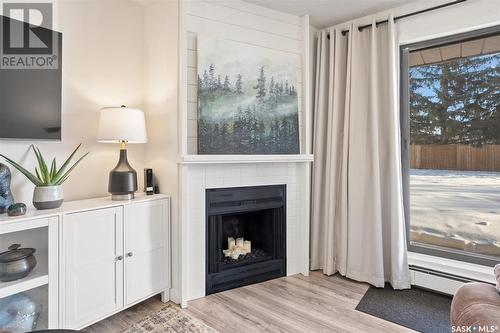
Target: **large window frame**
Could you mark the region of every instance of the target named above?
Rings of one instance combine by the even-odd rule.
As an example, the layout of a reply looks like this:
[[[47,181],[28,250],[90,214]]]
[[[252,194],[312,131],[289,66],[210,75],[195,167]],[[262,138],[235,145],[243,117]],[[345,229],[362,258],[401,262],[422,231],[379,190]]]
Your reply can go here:
[[[400,109],[401,143],[403,186],[403,191],[404,209],[406,228],[406,234],[408,251],[439,257],[493,267],[500,261],[500,258],[458,250],[445,248],[427,244],[412,244],[410,240],[410,136],[410,121],[409,98],[410,94],[409,65],[409,56],[411,51],[423,50],[440,46],[444,46],[461,42],[498,35],[500,34],[500,25],[473,31],[409,44],[404,44],[400,45]]]

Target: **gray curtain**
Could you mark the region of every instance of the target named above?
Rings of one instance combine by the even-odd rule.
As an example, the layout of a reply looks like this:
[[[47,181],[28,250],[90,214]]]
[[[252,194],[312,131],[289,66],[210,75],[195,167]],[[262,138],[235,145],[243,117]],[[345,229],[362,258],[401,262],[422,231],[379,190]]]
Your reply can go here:
[[[385,282],[390,282],[395,289],[409,288],[409,276],[403,206],[398,99],[397,49],[394,22],[391,16],[388,24],[376,27],[374,21],[372,27],[360,31],[353,25],[344,37],[339,29],[320,32],[317,46],[314,121],[314,155],[311,233],[311,270],[322,269],[324,273],[330,275],[337,272],[355,280],[367,282],[378,287],[383,287]]]

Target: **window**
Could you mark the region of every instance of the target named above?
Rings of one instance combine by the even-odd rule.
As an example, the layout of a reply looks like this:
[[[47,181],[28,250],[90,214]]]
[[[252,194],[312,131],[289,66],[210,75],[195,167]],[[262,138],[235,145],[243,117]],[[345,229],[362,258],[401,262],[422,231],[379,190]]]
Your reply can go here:
[[[401,46],[401,100],[403,147],[403,166],[405,202],[409,250],[444,257],[488,265],[498,262],[500,257],[500,26],[451,37],[409,45]]]

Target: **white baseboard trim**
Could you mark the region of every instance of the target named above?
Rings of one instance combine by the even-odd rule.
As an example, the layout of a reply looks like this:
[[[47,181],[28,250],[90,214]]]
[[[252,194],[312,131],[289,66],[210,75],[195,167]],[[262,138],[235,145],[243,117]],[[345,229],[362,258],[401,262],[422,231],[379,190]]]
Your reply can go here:
[[[180,293],[178,289],[171,288],[169,291],[170,295],[170,301],[171,301],[176,304],[181,304],[181,300]]]

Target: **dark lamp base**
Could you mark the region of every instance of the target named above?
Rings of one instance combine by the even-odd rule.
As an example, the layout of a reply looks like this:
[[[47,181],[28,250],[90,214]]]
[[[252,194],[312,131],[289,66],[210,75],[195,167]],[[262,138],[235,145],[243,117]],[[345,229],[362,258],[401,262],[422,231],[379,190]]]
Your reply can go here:
[[[134,198],[134,192],[136,192],[138,187],[137,184],[137,174],[135,170],[131,167],[127,159],[127,149],[120,149],[120,157],[118,163],[114,169],[110,171],[109,176],[109,181],[108,190],[112,195],[112,200],[129,200]]]

